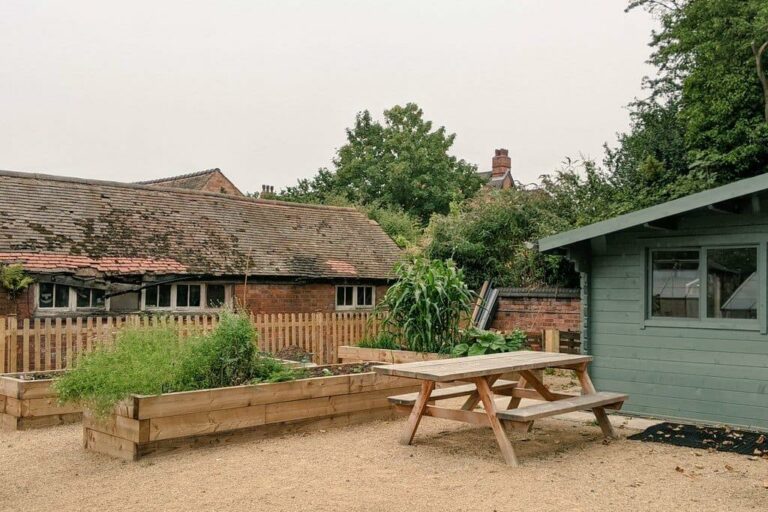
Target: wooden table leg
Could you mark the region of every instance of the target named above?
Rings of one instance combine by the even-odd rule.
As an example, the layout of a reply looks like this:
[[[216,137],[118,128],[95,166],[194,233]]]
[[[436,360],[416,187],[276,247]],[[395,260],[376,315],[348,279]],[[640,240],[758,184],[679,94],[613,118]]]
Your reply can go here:
[[[482,402],[491,427],[507,464],[516,467],[519,465],[513,448],[500,421],[496,415],[496,409],[491,388],[487,380],[483,378],[472,379],[475,382],[480,399]]]
[[[400,439],[400,443],[404,445],[410,445],[418,427],[421,419],[428,404],[430,396],[435,386],[435,381],[422,381],[420,393],[412,409],[407,421],[406,427]]]
[[[467,399],[463,405],[461,410],[470,411],[475,409],[480,402],[480,396],[478,392],[474,391]],[[491,387],[500,377],[500,375],[488,377],[488,382]]]
[[[601,429],[604,436],[608,438],[618,438],[604,408],[594,408],[592,410]],[[583,364],[579,369],[575,370],[581,385],[582,390],[582,394],[593,394],[597,392],[587,371],[587,364]]]

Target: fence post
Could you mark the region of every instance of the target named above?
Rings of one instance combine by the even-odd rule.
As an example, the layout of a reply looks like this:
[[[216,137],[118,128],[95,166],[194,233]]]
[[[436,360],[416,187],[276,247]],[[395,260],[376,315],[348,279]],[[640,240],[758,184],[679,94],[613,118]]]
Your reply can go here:
[[[559,330],[553,329],[544,329],[544,350],[547,352],[553,352],[558,353],[560,350],[560,334]]]
[[[7,349],[6,351],[7,341],[6,332],[7,318],[3,317],[0,321],[0,373],[7,373],[10,365],[6,363],[6,357]]]

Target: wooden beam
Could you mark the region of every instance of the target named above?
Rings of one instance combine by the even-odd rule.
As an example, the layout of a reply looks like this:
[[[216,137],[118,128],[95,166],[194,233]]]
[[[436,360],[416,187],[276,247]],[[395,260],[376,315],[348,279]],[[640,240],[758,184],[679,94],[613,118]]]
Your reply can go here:
[[[653,221],[644,223],[643,226],[648,229],[659,231],[673,231],[678,229],[678,222],[676,218],[672,217],[660,219]]]

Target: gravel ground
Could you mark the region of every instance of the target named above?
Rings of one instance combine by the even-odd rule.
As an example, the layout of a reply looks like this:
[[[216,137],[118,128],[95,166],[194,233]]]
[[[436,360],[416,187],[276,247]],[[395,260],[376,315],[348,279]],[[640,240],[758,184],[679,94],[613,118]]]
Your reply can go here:
[[[541,420],[532,434],[512,436],[522,467],[505,467],[490,430],[425,417],[413,446],[403,447],[396,442],[404,420],[382,421],[345,428],[175,452],[130,463],[83,451],[80,444],[81,426],[75,425],[23,432],[0,432],[0,510],[26,511],[49,510],[123,510],[133,506],[139,510],[379,511],[549,510],[566,511],[717,511],[768,510],[768,460],[751,460],[744,456],[622,440],[603,445],[599,428],[593,424],[554,419]],[[625,428],[617,430],[624,436],[636,432]]]

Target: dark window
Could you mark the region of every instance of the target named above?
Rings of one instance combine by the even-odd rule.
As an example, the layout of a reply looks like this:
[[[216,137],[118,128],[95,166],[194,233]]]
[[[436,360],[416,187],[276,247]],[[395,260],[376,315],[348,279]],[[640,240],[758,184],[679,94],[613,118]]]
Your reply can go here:
[[[76,294],[77,298],[76,305],[79,308],[86,308],[90,307],[91,301],[90,303],[91,297],[90,290],[86,288],[76,288]]]
[[[699,318],[700,277],[699,250],[674,250],[670,251],[652,251],[652,285],[651,316],[658,317]]]
[[[188,299],[189,293],[189,285],[177,285],[177,299],[176,303],[177,307],[187,307],[189,303]]]
[[[69,296],[70,290],[69,286],[50,283],[41,283],[39,286],[39,296],[38,307],[43,308],[69,308]]]
[[[373,305],[373,287],[369,286],[358,286],[357,289],[357,306],[369,307]]]
[[[337,307],[350,307],[354,305],[354,286],[338,286],[337,289]]]
[[[38,304],[40,308],[50,308],[54,307],[54,285],[50,283],[41,283],[39,286],[39,300]]]
[[[148,307],[157,307],[157,286],[152,286],[145,289],[145,305]]]
[[[757,306],[759,294],[759,281],[757,275],[757,248],[739,248],[707,249],[707,318],[734,318],[757,319]]]
[[[145,289],[145,307],[155,307],[166,308],[171,306],[171,285],[159,285],[157,286],[152,286]]]
[[[208,284],[207,287],[207,307],[212,308],[218,308],[222,307],[225,303],[226,298],[225,295],[225,285]]]

